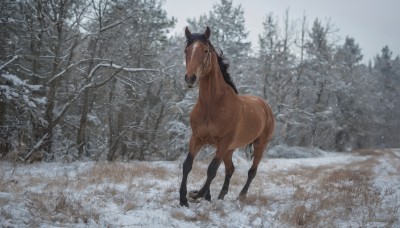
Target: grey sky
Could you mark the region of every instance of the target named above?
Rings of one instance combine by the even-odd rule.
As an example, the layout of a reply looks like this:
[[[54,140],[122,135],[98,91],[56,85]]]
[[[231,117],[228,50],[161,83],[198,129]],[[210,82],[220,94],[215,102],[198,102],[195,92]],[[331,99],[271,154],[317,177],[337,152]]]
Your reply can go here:
[[[245,13],[246,27],[250,33],[249,38],[255,48],[258,44],[258,36],[262,31],[262,23],[267,13],[271,12],[280,19],[284,16],[286,8],[289,8],[290,19],[301,19],[304,11],[307,17],[309,27],[317,16],[324,22],[329,18],[339,31],[338,35],[343,39],[347,36],[353,37],[360,46],[364,55],[363,62],[366,62],[381,52],[382,47],[388,44],[395,57],[400,54],[400,0],[246,0],[233,0],[235,6],[241,4]],[[177,18],[178,22],[176,27],[173,32],[183,34],[183,29],[186,25],[186,18],[192,18],[207,13],[211,10],[214,3],[219,2],[219,0],[208,1],[194,0],[166,0],[165,7],[168,14]]]

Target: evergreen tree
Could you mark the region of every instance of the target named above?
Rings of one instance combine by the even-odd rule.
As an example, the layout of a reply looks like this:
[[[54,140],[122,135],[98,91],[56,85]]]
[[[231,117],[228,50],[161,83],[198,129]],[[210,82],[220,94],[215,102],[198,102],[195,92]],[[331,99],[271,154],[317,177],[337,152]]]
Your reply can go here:
[[[379,88],[379,94],[381,98],[377,111],[379,110],[379,116],[383,121],[381,122],[383,126],[381,136],[379,139],[381,145],[386,147],[387,146],[393,147],[399,139],[398,131],[400,124],[399,118],[400,114],[400,103],[399,99],[400,95],[400,60],[399,56],[393,59],[393,52],[386,46],[382,48],[381,54],[376,56],[374,63],[374,68],[376,72],[377,87]]]
[[[361,50],[358,44],[356,44],[354,38],[348,37],[346,37],[345,42],[343,46],[338,48],[338,50],[336,54],[336,60],[339,64],[343,64],[347,69],[351,70],[360,63],[360,62],[363,58],[363,55],[361,54]]]
[[[359,93],[358,86],[359,83],[362,79],[361,74],[360,61],[362,60],[363,56],[358,44],[356,44],[354,38],[346,37],[344,44],[338,47],[336,52],[334,64],[336,65],[335,70],[333,70],[332,75],[336,80],[334,80],[335,86],[331,93],[336,97],[335,107],[337,107],[337,111],[333,113],[333,117],[337,126],[335,134],[334,148],[339,151],[343,151],[350,150],[354,147],[356,147],[355,143],[356,139],[362,136],[363,132],[362,126],[360,124],[360,120],[366,117],[359,114],[362,113],[362,101],[361,103],[359,97],[353,95]]]

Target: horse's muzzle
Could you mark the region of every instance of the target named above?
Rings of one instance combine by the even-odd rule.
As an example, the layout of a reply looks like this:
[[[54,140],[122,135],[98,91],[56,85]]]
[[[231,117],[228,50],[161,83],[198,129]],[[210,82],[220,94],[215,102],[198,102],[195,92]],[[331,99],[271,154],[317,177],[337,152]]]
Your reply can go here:
[[[185,75],[185,80],[189,88],[193,88],[195,84],[197,78],[196,75],[192,74],[194,75],[190,76]]]

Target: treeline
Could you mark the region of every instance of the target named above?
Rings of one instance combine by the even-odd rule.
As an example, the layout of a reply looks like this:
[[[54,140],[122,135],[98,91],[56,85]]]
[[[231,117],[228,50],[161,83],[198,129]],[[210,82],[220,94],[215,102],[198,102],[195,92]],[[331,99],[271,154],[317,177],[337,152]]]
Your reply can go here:
[[[103,160],[158,159],[174,159],[186,152],[190,130],[187,117],[196,98],[196,91],[187,89],[184,84],[183,48],[185,40],[181,36],[168,37],[169,32],[175,25],[176,19],[167,15],[160,0],[113,1],[109,0],[92,1],[74,0],[27,0],[14,3],[1,10],[0,59],[0,157],[22,161],[43,160],[56,160],[71,161],[79,159]],[[234,5],[230,0],[220,0],[208,14],[187,21],[192,31],[202,32],[207,24],[212,30],[212,44],[223,51],[230,63],[230,71],[240,93],[252,93],[266,98],[273,108],[277,121],[277,127],[272,144],[283,144],[343,151],[359,148],[376,147],[399,147],[400,107],[400,60],[386,47],[367,65],[362,63],[362,51],[354,38],[348,37],[344,40],[337,39],[337,32],[332,23],[315,19],[310,26],[307,17],[293,21],[287,12],[285,17],[279,19],[272,14],[266,14],[263,33],[259,37],[260,50],[254,51],[247,40],[248,32],[244,24],[243,7]]]

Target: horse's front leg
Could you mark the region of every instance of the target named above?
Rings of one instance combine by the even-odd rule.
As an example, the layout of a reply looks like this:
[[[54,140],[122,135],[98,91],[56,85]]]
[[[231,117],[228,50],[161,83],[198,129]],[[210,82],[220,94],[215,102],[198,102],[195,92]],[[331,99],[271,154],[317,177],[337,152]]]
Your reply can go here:
[[[180,193],[180,205],[188,207],[187,192],[187,178],[190,171],[191,171],[194,158],[202,146],[199,142],[200,141],[196,140],[192,135],[189,146],[189,152],[183,164],[183,171],[182,180],[179,193]]]
[[[189,193],[189,197],[192,199],[196,200],[196,199],[205,197],[207,200],[211,201],[210,189],[210,185],[212,181],[215,177],[219,166],[227,150],[227,146],[219,146],[218,145],[216,154],[209,166],[207,172],[207,178],[205,183],[202,188],[198,191],[193,191]]]
[[[214,158],[210,164],[207,171],[207,178],[205,183],[202,188],[198,191],[192,191],[189,193],[189,197],[194,200],[198,199],[199,198],[205,198],[209,201],[211,201],[210,189],[210,185],[212,181],[215,177],[219,166],[222,160],[221,158],[214,157]]]

